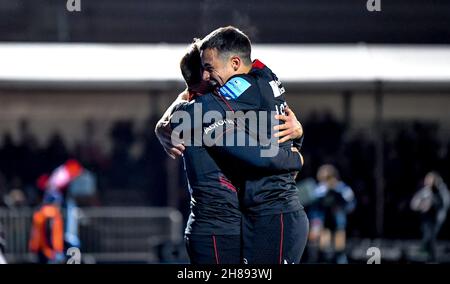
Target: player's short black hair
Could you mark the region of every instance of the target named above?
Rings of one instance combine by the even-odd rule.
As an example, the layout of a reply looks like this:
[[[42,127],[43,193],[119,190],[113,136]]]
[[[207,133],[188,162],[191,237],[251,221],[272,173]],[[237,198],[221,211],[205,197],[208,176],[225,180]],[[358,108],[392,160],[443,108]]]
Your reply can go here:
[[[226,27],[222,27],[215,30],[205,37],[202,41],[200,48],[201,51],[208,49],[217,49],[217,50],[221,56],[227,56],[231,54],[235,54],[241,57],[245,64],[251,64],[251,43],[249,38],[243,32],[236,28],[232,26],[228,26]]]
[[[186,54],[182,58],[180,62],[180,67],[182,75],[188,87],[192,86],[201,82],[202,78],[201,72],[202,68],[201,60],[200,55],[200,51],[198,45],[198,40],[194,38],[194,42],[190,45]]]

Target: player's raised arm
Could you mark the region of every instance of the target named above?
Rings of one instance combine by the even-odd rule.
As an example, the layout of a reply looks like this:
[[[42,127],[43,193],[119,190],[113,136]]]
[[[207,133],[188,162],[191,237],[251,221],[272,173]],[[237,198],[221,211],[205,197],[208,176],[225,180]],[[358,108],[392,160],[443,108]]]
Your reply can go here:
[[[164,149],[169,156],[174,159],[178,156],[182,156],[182,153],[185,149],[182,143],[174,145],[173,146],[171,138],[172,130],[170,124],[170,119],[171,115],[174,111],[179,105],[187,102],[189,94],[187,90],[180,93],[176,99],[169,107],[158,122],[155,127],[155,133]]]

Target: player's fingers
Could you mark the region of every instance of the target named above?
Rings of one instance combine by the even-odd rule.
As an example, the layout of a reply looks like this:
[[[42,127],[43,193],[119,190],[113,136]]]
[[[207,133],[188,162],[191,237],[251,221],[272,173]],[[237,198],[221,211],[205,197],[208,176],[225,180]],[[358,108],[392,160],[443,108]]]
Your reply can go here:
[[[176,157],[177,156],[181,156],[182,154],[182,152],[176,148],[171,148],[170,153]]]
[[[292,129],[288,129],[281,131],[274,134],[274,137],[284,137],[291,134],[292,133]]]
[[[291,136],[289,135],[287,136],[286,136],[278,140],[279,145],[280,144],[285,142],[289,140],[291,140]]]
[[[275,115],[275,119],[282,120],[283,121],[287,121],[289,118],[285,115]]]
[[[182,152],[186,149],[185,148],[183,144],[177,144],[179,145],[174,145],[174,147],[178,150]]]
[[[272,128],[275,130],[281,130],[290,128],[290,124],[289,123],[285,123],[283,124],[277,125]]]

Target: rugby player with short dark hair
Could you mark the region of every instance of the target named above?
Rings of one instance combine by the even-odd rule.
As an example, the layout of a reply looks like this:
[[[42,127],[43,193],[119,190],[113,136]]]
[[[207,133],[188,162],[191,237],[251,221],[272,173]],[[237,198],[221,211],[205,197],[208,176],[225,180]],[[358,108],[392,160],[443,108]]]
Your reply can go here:
[[[289,263],[299,263],[306,243],[309,227],[308,219],[298,198],[293,172],[272,174],[254,172],[236,171],[232,164],[228,169],[225,162],[222,171],[233,173],[232,181],[243,191],[240,200],[241,210],[243,214],[242,234],[243,240],[243,255],[245,262],[250,264]],[[200,47],[202,61],[202,65],[206,72],[206,80],[215,81],[220,85],[219,92],[226,103],[235,111],[264,111],[269,117],[273,111],[280,115],[286,115],[287,104],[283,94],[285,90],[275,74],[259,60],[251,61],[251,44],[249,39],[242,31],[230,26],[217,29],[204,38]],[[280,141],[280,149],[289,149],[293,146],[293,142],[287,139]],[[275,126],[275,129],[286,129],[286,125]],[[267,137],[272,136],[269,130]],[[299,140],[297,146],[302,145]]]
[[[214,145],[208,148],[203,145],[202,141],[195,141],[195,135],[186,136],[187,132],[183,134],[185,141],[184,161],[191,198],[191,212],[185,233],[186,242],[188,253],[192,263],[199,264],[218,263],[222,264],[231,263],[237,264],[242,262],[241,231],[241,212],[239,206],[238,193],[239,189],[234,186],[230,180],[222,171],[217,163],[211,156],[210,151],[214,151],[220,155],[230,157],[240,162],[241,170],[253,171],[257,172],[262,171],[272,173],[290,172],[301,169],[302,163],[302,157],[296,149],[281,149],[275,157],[260,157],[260,147],[248,147],[243,151],[242,147],[233,146],[221,147]],[[179,100],[179,103],[170,107],[169,112],[175,116],[181,112],[185,112],[192,118],[196,116],[203,117],[208,110],[222,110],[217,95],[210,92],[210,87],[207,81],[202,80],[200,55],[197,45],[193,44],[180,63],[180,69],[188,87],[188,101]],[[197,131],[203,133],[203,129],[207,128],[209,123],[198,125],[192,123],[182,132]],[[235,123],[225,124],[225,128],[244,132],[246,139],[253,140],[243,129],[239,129]],[[182,124],[172,119],[171,128],[176,129]],[[212,129],[210,133],[214,133],[217,129]],[[206,108],[198,109],[200,105]]]

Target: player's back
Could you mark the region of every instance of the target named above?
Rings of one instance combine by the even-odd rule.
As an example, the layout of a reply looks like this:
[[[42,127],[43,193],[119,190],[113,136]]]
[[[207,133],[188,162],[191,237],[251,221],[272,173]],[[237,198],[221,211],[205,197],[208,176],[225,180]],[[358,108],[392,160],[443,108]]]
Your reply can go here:
[[[187,124],[185,121],[182,129],[187,133],[183,133],[186,148],[183,154],[184,165],[191,197],[191,212],[186,229],[186,234],[200,234],[209,235],[213,234],[222,235],[235,235],[240,233],[241,218],[241,214],[239,210],[239,202],[237,194],[237,189],[225,175],[211,156],[201,141],[196,140],[203,132],[203,123],[196,124],[196,119],[203,119],[203,110],[201,106],[206,96],[202,96],[193,101],[180,105],[175,111],[184,111],[189,118]],[[172,123],[173,130],[180,129],[181,124]]]

